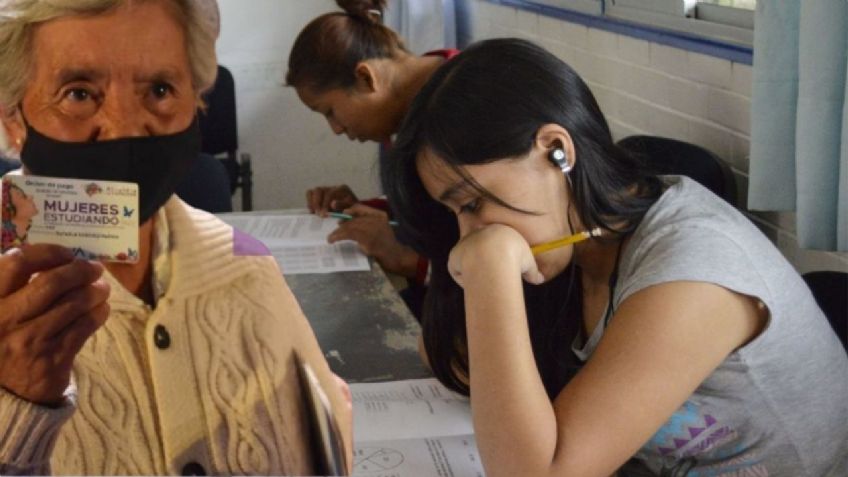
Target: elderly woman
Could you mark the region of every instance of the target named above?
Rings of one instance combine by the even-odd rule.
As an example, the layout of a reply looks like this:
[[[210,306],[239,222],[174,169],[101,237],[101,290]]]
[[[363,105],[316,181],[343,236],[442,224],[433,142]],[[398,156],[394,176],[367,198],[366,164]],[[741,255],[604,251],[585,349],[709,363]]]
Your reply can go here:
[[[329,397],[345,436],[349,435],[349,411],[309,327],[272,258],[233,252],[257,245],[213,217],[188,207],[173,195],[174,186],[198,152],[199,135],[195,116],[202,92],[213,83],[216,67],[217,9],[214,0],[15,0],[0,2],[0,110],[3,126],[28,174],[137,182],[140,188],[140,261],[132,265],[75,260],[67,249],[44,245],[25,247],[0,255],[0,474],[282,474],[308,474],[314,470],[295,365],[295,352],[312,365]]]

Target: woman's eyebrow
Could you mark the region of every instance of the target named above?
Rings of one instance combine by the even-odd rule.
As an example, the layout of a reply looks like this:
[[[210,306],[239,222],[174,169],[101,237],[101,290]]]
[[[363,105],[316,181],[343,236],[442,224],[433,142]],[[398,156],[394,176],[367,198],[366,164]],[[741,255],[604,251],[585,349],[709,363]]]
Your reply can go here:
[[[450,186],[444,191],[440,194],[439,199],[442,202],[447,202],[455,199],[458,194],[469,187],[468,183],[463,178],[458,181]]]
[[[148,73],[138,73],[134,75],[134,81],[140,83],[145,83],[159,81],[176,82],[185,76],[178,69],[170,68],[164,68]]]
[[[66,68],[62,68],[57,75],[58,84],[65,84],[77,81],[96,81],[106,76],[102,70],[88,67],[70,67]]]

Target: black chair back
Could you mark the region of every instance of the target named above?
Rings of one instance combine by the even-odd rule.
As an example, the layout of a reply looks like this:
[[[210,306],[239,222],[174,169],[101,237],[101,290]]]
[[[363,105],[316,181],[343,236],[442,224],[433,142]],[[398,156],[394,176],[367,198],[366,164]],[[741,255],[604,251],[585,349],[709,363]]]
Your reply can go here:
[[[229,190],[232,195],[238,188],[242,188],[242,210],[252,210],[252,172],[250,155],[245,153],[239,154],[238,134],[235,89],[235,82],[232,74],[226,67],[219,65],[216,81],[212,89],[206,93],[203,97],[207,107],[199,112],[199,123],[202,137],[201,152],[220,158],[227,172],[229,179]]]
[[[734,176],[728,164],[714,153],[698,145],[663,137],[638,135],[624,138],[618,142],[619,146],[641,156],[653,174],[665,174],[684,175],[695,180],[732,205],[737,206],[737,190]]]
[[[215,156],[222,154],[232,155],[234,159],[238,147],[237,120],[235,90],[235,83],[231,72],[219,64],[217,77],[213,88],[202,97],[207,105],[207,110],[200,112],[199,117],[200,128],[202,137],[202,152]]]
[[[21,167],[20,162],[11,159],[7,159],[1,156],[0,157],[0,176],[4,175],[8,172],[15,170]]]
[[[817,271],[804,274],[803,277],[820,307],[829,320],[831,325],[848,351],[848,273],[831,271]]]
[[[232,203],[230,189],[230,179],[222,161],[209,154],[201,153],[189,172],[176,189],[177,195],[191,206],[212,213],[232,212]]]

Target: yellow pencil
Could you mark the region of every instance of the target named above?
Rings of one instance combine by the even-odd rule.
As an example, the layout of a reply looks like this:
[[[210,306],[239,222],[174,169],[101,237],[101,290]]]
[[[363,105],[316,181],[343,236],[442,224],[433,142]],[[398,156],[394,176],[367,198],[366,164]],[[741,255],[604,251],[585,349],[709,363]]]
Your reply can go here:
[[[531,247],[531,250],[534,256],[551,250],[586,240],[594,236],[601,236],[601,228],[596,228],[589,231],[585,231],[552,241]]]

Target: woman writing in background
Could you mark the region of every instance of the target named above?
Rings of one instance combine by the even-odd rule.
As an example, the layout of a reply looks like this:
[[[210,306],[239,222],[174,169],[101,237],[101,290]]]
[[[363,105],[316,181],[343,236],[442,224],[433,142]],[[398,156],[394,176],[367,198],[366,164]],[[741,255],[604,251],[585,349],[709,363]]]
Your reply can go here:
[[[288,85],[295,87],[302,102],[312,110],[324,116],[335,134],[345,134],[350,140],[373,141],[388,145],[396,132],[414,97],[432,74],[443,62],[457,54],[457,50],[441,50],[418,56],[408,51],[397,34],[380,22],[387,0],[337,0],[337,4],[345,11],[322,15],[306,26],[297,38],[289,58]],[[307,192],[307,204],[310,211],[326,217],[329,211],[342,211],[356,218],[343,222],[328,238],[331,243],[342,240],[355,240],[366,254],[374,257],[386,270],[423,283],[427,272],[427,261],[398,240],[387,219],[388,206],[383,199],[360,201],[347,185],[315,187]]]
[[[416,99],[398,135],[392,157],[383,168],[383,186],[415,248],[432,259],[432,274],[423,320],[426,351],[435,374],[448,386],[470,395],[476,438],[488,476],[539,476],[680,475],[838,476],[848,471],[848,357],[801,278],[773,245],[738,211],[687,177],[648,177],[630,155],[614,145],[607,124],[585,83],[566,65],[542,49],[522,40],[493,40],[473,45],[435,74]],[[542,246],[563,237],[575,243],[552,248]],[[575,358],[586,363],[573,376]]]

